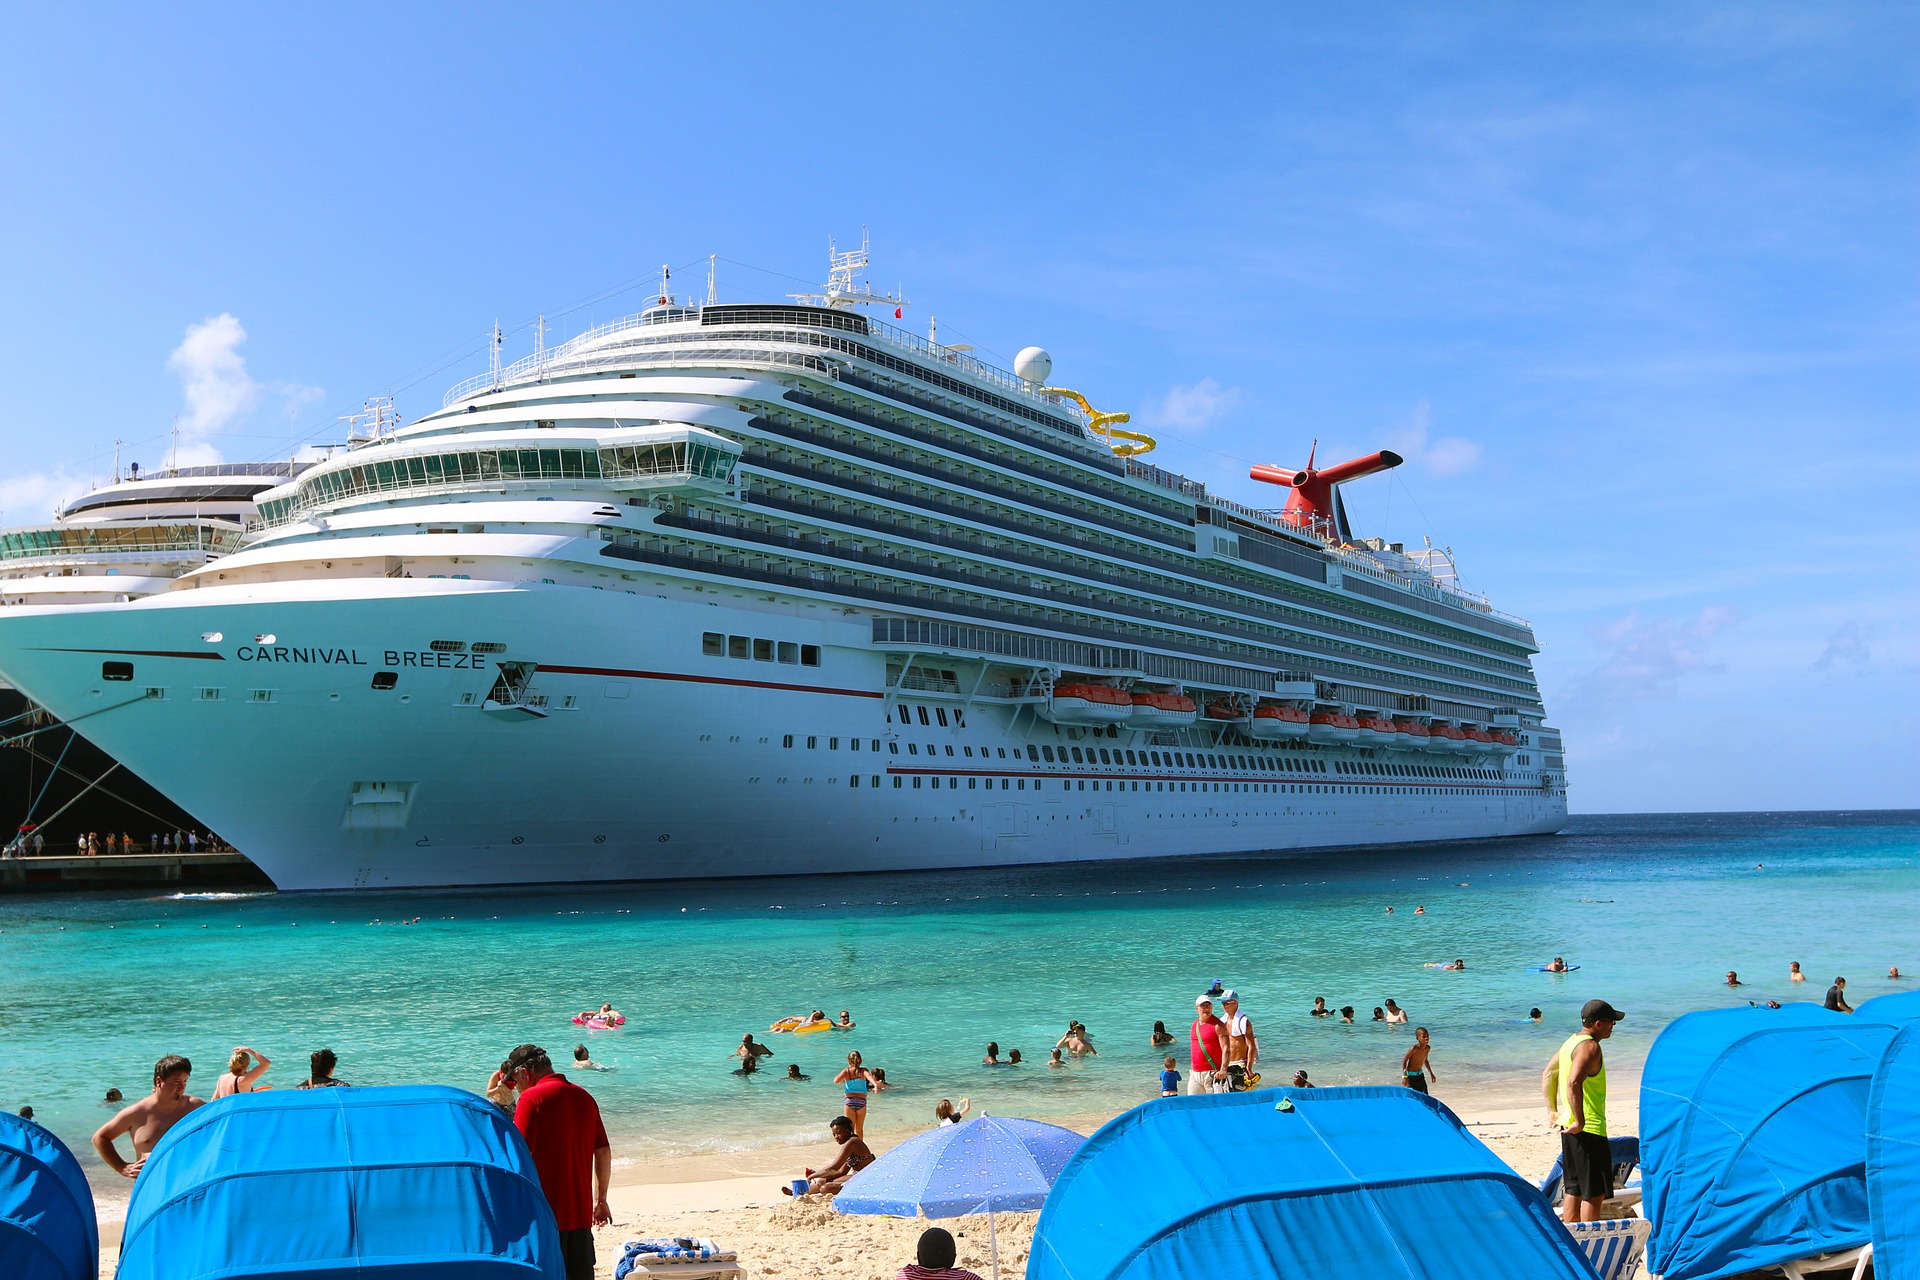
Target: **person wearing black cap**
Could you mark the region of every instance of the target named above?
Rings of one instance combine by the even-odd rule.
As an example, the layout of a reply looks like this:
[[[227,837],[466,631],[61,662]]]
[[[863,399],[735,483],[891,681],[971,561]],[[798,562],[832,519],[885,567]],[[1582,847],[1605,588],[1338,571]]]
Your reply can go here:
[[[1589,1000],[1581,1010],[1581,1031],[1567,1039],[1547,1066],[1545,1079],[1556,1125],[1562,1134],[1563,1222],[1597,1221],[1604,1201],[1612,1194],[1612,1163],[1605,1119],[1606,1076],[1601,1044],[1625,1015],[1602,999]]]
[[[588,1092],[554,1071],[549,1055],[540,1045],[524,1044],[512,1049],[503,1065],[519,1091],[514,1120],[532,1155],[541,1187],[555,1214],[566,1280],[593,1280],[595,1265],[593,1227],[610,1223],[611,1215],[607,1200],[613,1158],[597,1103]]]

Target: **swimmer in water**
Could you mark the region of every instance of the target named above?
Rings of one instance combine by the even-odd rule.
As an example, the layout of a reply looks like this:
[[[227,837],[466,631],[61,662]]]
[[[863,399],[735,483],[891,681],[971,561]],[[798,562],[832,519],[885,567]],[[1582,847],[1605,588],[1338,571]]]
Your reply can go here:
[[[1567,966],[1563,957],[1555,956],[1549,965],[1545,967],[1547,972],[1562,973],[1567,972]]]
[[[1051,1051],[1050,1058],[1047,1065],[1051,1069],[1062,1069],[1067,1065],[1063,1059],[1061,1049],[1056,1048]]]
[[[854,1029],[855,1025],[851,1018],[848,1010],[840,1010],[839,1019],[833,1024],[835,1030],[849,1030]]]
[[[1889,967],[1888,978],[1891,980],[1900,980],[1902,977],[1897,965]]]
[[[1353,1006],[1343,1006],[1340,1011],[1340,1018],[1342,1022],[1349,1025],[1353,1024],[1354,1020],[1355,1010]]]
[[[810,1080],[810,1076],[802,1073],[798,1063],[789,1064],[785,1078],[794,1081],[806,1081]]]
[[[1373,1010],[1372,1021],[1384,1024],[1386,1021],[1386,1015],[1383,1008],[1376,1006]]]
[[[989,1042],[986,1048],[985,1055],[982,1060],[982,1065],[989,1066],[1001,1066],[1005,1064],[999,1056],[999,1047],[997,1042]]]
[[[1805,982],[1805,977],[1800,962],[1796,961],[1790,963],[1789,981],[1794,982]]]
[[[747,1079],[758,1072],[758,1058],[750,1056],[742,1059],[739,1067],[732,1070],[731,1074]]]
[[[1467,966],[1463,959],[1457,959],[1452,962],[1443,963],[1437,962],[1428,962],[1425,967],[1434,968],[1446,971],[1464,970]]]
[[[1542,1010],[1536,1007],[1530,1009],[1528,1017],[1531,1022],[1540,1023],[1543,1018]]]
[[[1425,912],[1424,905],[1416,906],[1415,914],[1424,916]]]
[[[1016,1066],[1021,1065],[1022,1061],[1021,1051],[1017,1049],[1013,1049],[1009,1053],[1006,1063],[1007,1066]]]
[[[1164,1022],[1156,1020],[1150,1039],[1151,1047],[1159,1048],[1174,1043],[1174,1037],[1166,1028]]]
[[[1744,985],[1739,979],[1736,971],[1728,971],[1725,980],[1725,985],[1729,987],[1736,987]]]
[[[1385,909],[1385,914],[1394,914],[1394,909],[1391,905]]]
[[[1385,1001],[1386,1021],[1391,1025],[1402,1025],[1408,1023],[1408,1016],[1404,1010],[1398,1006],[1394,999],[1389,998]]]
[[[1309,1015],[1317,1018],[1333,1016],[1333,1011],[1328,1008],[1324,997],[1316,997]]]

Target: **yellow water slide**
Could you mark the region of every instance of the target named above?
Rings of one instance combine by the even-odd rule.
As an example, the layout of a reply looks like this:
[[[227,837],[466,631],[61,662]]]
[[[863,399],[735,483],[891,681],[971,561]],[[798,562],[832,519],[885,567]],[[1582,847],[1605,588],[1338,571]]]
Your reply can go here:
[[[1040,388],[1041,394],[1056,394],[1069,398],[1078,404],[1087,416],[1089,430],[1107,440],[1113,452],[1118,456],[1129,458],[1149,452],[1157,447],[1157,442],[1152,437],[1136,432],[1116,429],[1115,424],[1130,422],[1130,414],[1123,412],[1097,412],[1082,393],[1063,387],[1047,386]]]

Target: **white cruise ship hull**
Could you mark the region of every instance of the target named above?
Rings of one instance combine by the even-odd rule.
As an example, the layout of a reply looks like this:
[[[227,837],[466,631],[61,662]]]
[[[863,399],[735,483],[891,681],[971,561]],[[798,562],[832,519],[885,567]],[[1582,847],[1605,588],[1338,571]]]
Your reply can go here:
[[[1232,747],[1178,752],[1181,765],[1091,763],[1092,747],[1146,746],[1146,730],[1071,729],[1047,722],[1029,703],[889,689],[887,656],[872,646],[868,621],[832,607],[717,588],[679,598],[526,583],[362,579],[192,589],[129,605],[9,609],[0,620],[0,673],[250,856],[284,890],[323,890],[736,877],[1045,863],[1442,841],[1554,832],[1565,823],[1565,798],[1529,771],[1496,769],[1498,782],[1340,776],[1334,763],[1367,755],[1355,746]],[[817,667],[703,654],[702,635],[715,632],[818,647]],[[538,664],[526,696],[510,706],[487,705],[502,662]],[[899,723],[900,703],[953,713],[948,726]],[[466,647],[478,641],[505,648],[482,659]],[[373,687],[380,671],[396,673],[392,688]],[[1058,759],[1029,760],[1042,743]],[[1290,758],[1316,770],[1278,768]]]

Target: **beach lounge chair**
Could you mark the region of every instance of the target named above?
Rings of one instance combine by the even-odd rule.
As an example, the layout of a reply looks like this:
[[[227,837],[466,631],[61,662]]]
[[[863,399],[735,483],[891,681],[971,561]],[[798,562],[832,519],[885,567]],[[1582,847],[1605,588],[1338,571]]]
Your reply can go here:
[[[1652,1224],[1643,1218],[1625,1218],[1568,1224],[1567,1228],[1602,1280],[1630,1280],[1640,1268]]]
[[[1811,1280],[1812,1277],[1842,1271],[1848,1272],[1852,1280],[1862,1280],[1872,1262],[1873,1248],[1870,1243],[1859,1248],[1781,1263],[1780,1268],[1788,1280]]]
[[[1624,1213],[1640,1203],[1642,1196],[1641,1183],[1637,1175],[1639,1156],[1639,1138],[1633,1134],[1609,1138],[1610,1157],[1613,1163],[1613,1193],[1603,1204],[1606,1211]],[[1561,1160],[1557,1156],[1547,1178],[1540,1183],[1540,1189],[1551,1205],[1558,1207],[1563,1197]]]

